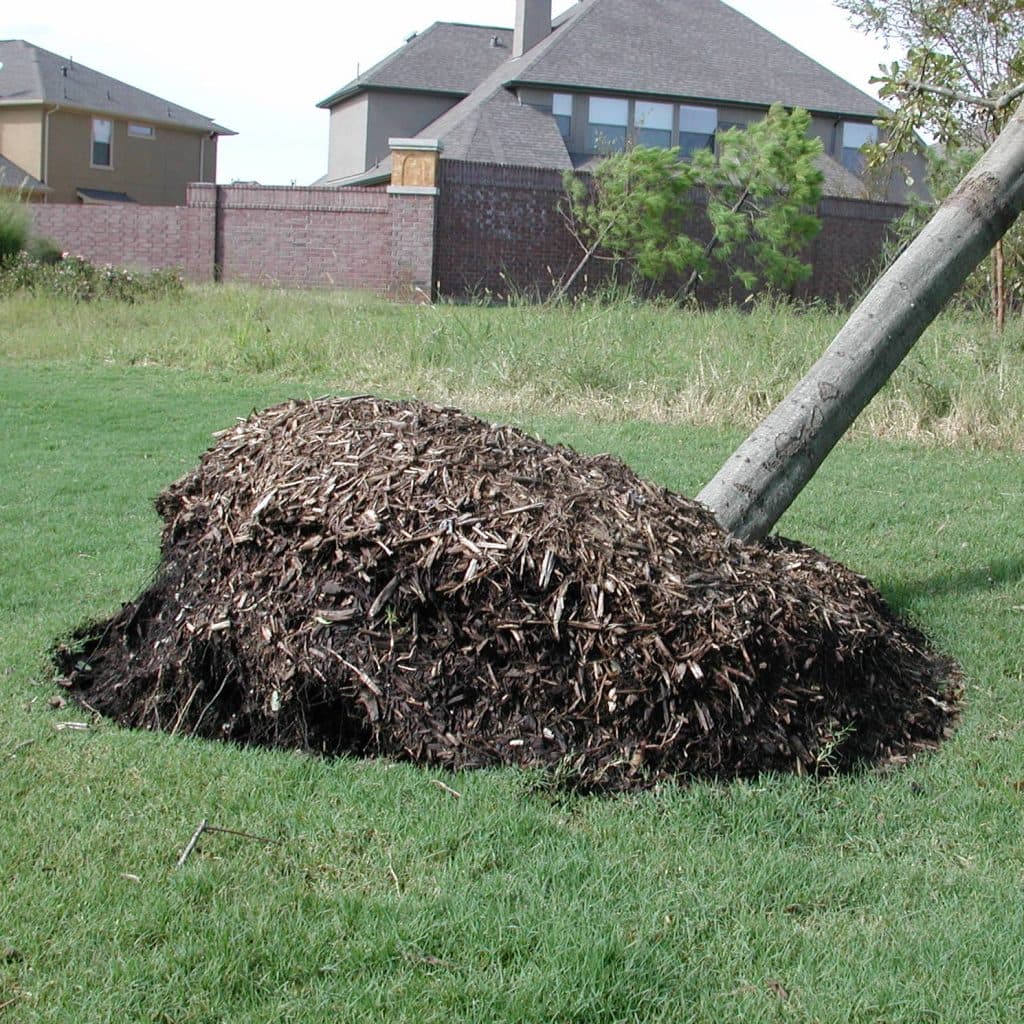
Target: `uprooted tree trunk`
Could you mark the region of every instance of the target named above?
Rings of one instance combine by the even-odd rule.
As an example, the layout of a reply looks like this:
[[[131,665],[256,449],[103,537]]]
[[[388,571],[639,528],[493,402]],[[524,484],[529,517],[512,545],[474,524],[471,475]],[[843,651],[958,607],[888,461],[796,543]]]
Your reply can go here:
[[[742,539],[760,540],[771,530],[863,408],[880,389],[930,323],[1024,208],[1024,107],[1023,103],[987,152],[961,182],[913,242],[882,275],[811,370],[732,455],[697,497],[710,508],[724,528]]]

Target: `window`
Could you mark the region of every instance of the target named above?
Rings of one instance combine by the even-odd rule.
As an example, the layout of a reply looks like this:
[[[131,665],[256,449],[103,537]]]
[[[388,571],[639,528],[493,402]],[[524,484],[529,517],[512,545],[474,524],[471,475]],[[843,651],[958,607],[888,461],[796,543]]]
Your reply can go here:
[[[556,93],[552,95],[552,112],[564,140],[569,140],[571,136],[572,121],[573,98],[570,94]]]
[[[716,131],[718,135],[729,130],[736,129],[744,131],[748,128],[748,122],[720,121],[719,120]]]
[[[845,168],[855,174],[861,174],[864,169],[865,162],[861,147],[869,143],[874,143],[878,141],[878,130],[875,125],[855,122],[843,122],[841,142],[842,150],[842,163]]]
[[[589,98],[588,105],[589,109],[586,144],[586,152],[591,153],[609,153],[622,151],[625,147],[629,113],[629,100],[595,96]]]
[[[91,164],[96,167],[112,167],[112,121],[105,119],[93,118],[92,123],[91,150]]]
[[[634,111],[635,143],[641,146],[667,148],[671,147],[673,112],[672,104],[640,101],[636,101]]]
[[[686,157],[701,149],[713,149],[715,132],[717,128],[717,110],[713,108],[686,106],[680,105],[679,110],[679,145],[681,157]]]
[[[146,125],[135,123],[128,123],[127,130],[128,135],[132,137],[152,139],[155,137],[155,128],[151,125]]]

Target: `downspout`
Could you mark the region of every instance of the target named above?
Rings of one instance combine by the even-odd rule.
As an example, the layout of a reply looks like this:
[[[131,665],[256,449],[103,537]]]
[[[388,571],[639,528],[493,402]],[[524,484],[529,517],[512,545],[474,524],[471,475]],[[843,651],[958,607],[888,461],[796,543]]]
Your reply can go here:
[[[50,118],[52,114],[57,112],[62,108],[59,104],[47,110],[44,119],[43,149],[42,168],[42,181],[44,185],[49,185],[48,168],[49,158]],[[44,202],[49,200],[44,197]]]

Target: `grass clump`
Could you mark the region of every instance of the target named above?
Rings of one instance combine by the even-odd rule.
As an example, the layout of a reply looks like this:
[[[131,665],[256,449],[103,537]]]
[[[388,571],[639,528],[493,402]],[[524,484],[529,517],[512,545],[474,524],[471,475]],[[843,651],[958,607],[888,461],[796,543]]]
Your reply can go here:
[[[346,393],[369,393],[446,402],[463,408],[500,409],[519,418],[554,409],[595,423],[643,422],[750,429],[800,380],[842,326],[844,316],[821,307],[797,311],[777,301],[701,313],[660,304],[626,301],[547,308],[523,303],[510,308],[445,304],[421,307],[399,306],[371,296],[339,292],[299,292],[236,286],[188,287],[189,302],[157,296],[143,307],[90,303],[22,289],[7,302],[0,354],[17,359],[148,365],[303,381],[314,395],[333,385]],[[1013,320],[1001,337],[983,315],[949,311],[938,318],[855,425],[855,435],[992,449],[1024,449],[1024,320]]]

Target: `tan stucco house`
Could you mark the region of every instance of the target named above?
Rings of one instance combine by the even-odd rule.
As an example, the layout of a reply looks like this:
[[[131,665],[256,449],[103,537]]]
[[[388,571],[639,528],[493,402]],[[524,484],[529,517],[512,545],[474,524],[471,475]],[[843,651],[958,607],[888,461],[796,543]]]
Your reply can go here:
[[[0,187],[21,190],[31,198],[60,203],[133,202],[154,205],[184,204],[188,182],[215,182],[218,137],[235,133],[194,112],[22,40],[0,40]]]
[[[580,168],[628,143],[681,148],[683,155],[699,147],[714,148],[716,133],[760,119],[774,102],[811,112],[811,132],[822,139],[826,195],[904,199],[904,178],[897,174],[881,185],[863,180],[860,146],[878,136],[873,121],[883,109],[882,104],[719,0],[582,0],[552,21],[550,0],[508,0],[516,19],[512,29],[439,22],[407,39],[405,45],[318,104],[330,112],[328,168],[318,185],[378,184],[391,178],[388,138],[436,140],[443,159],[556,169]]]

